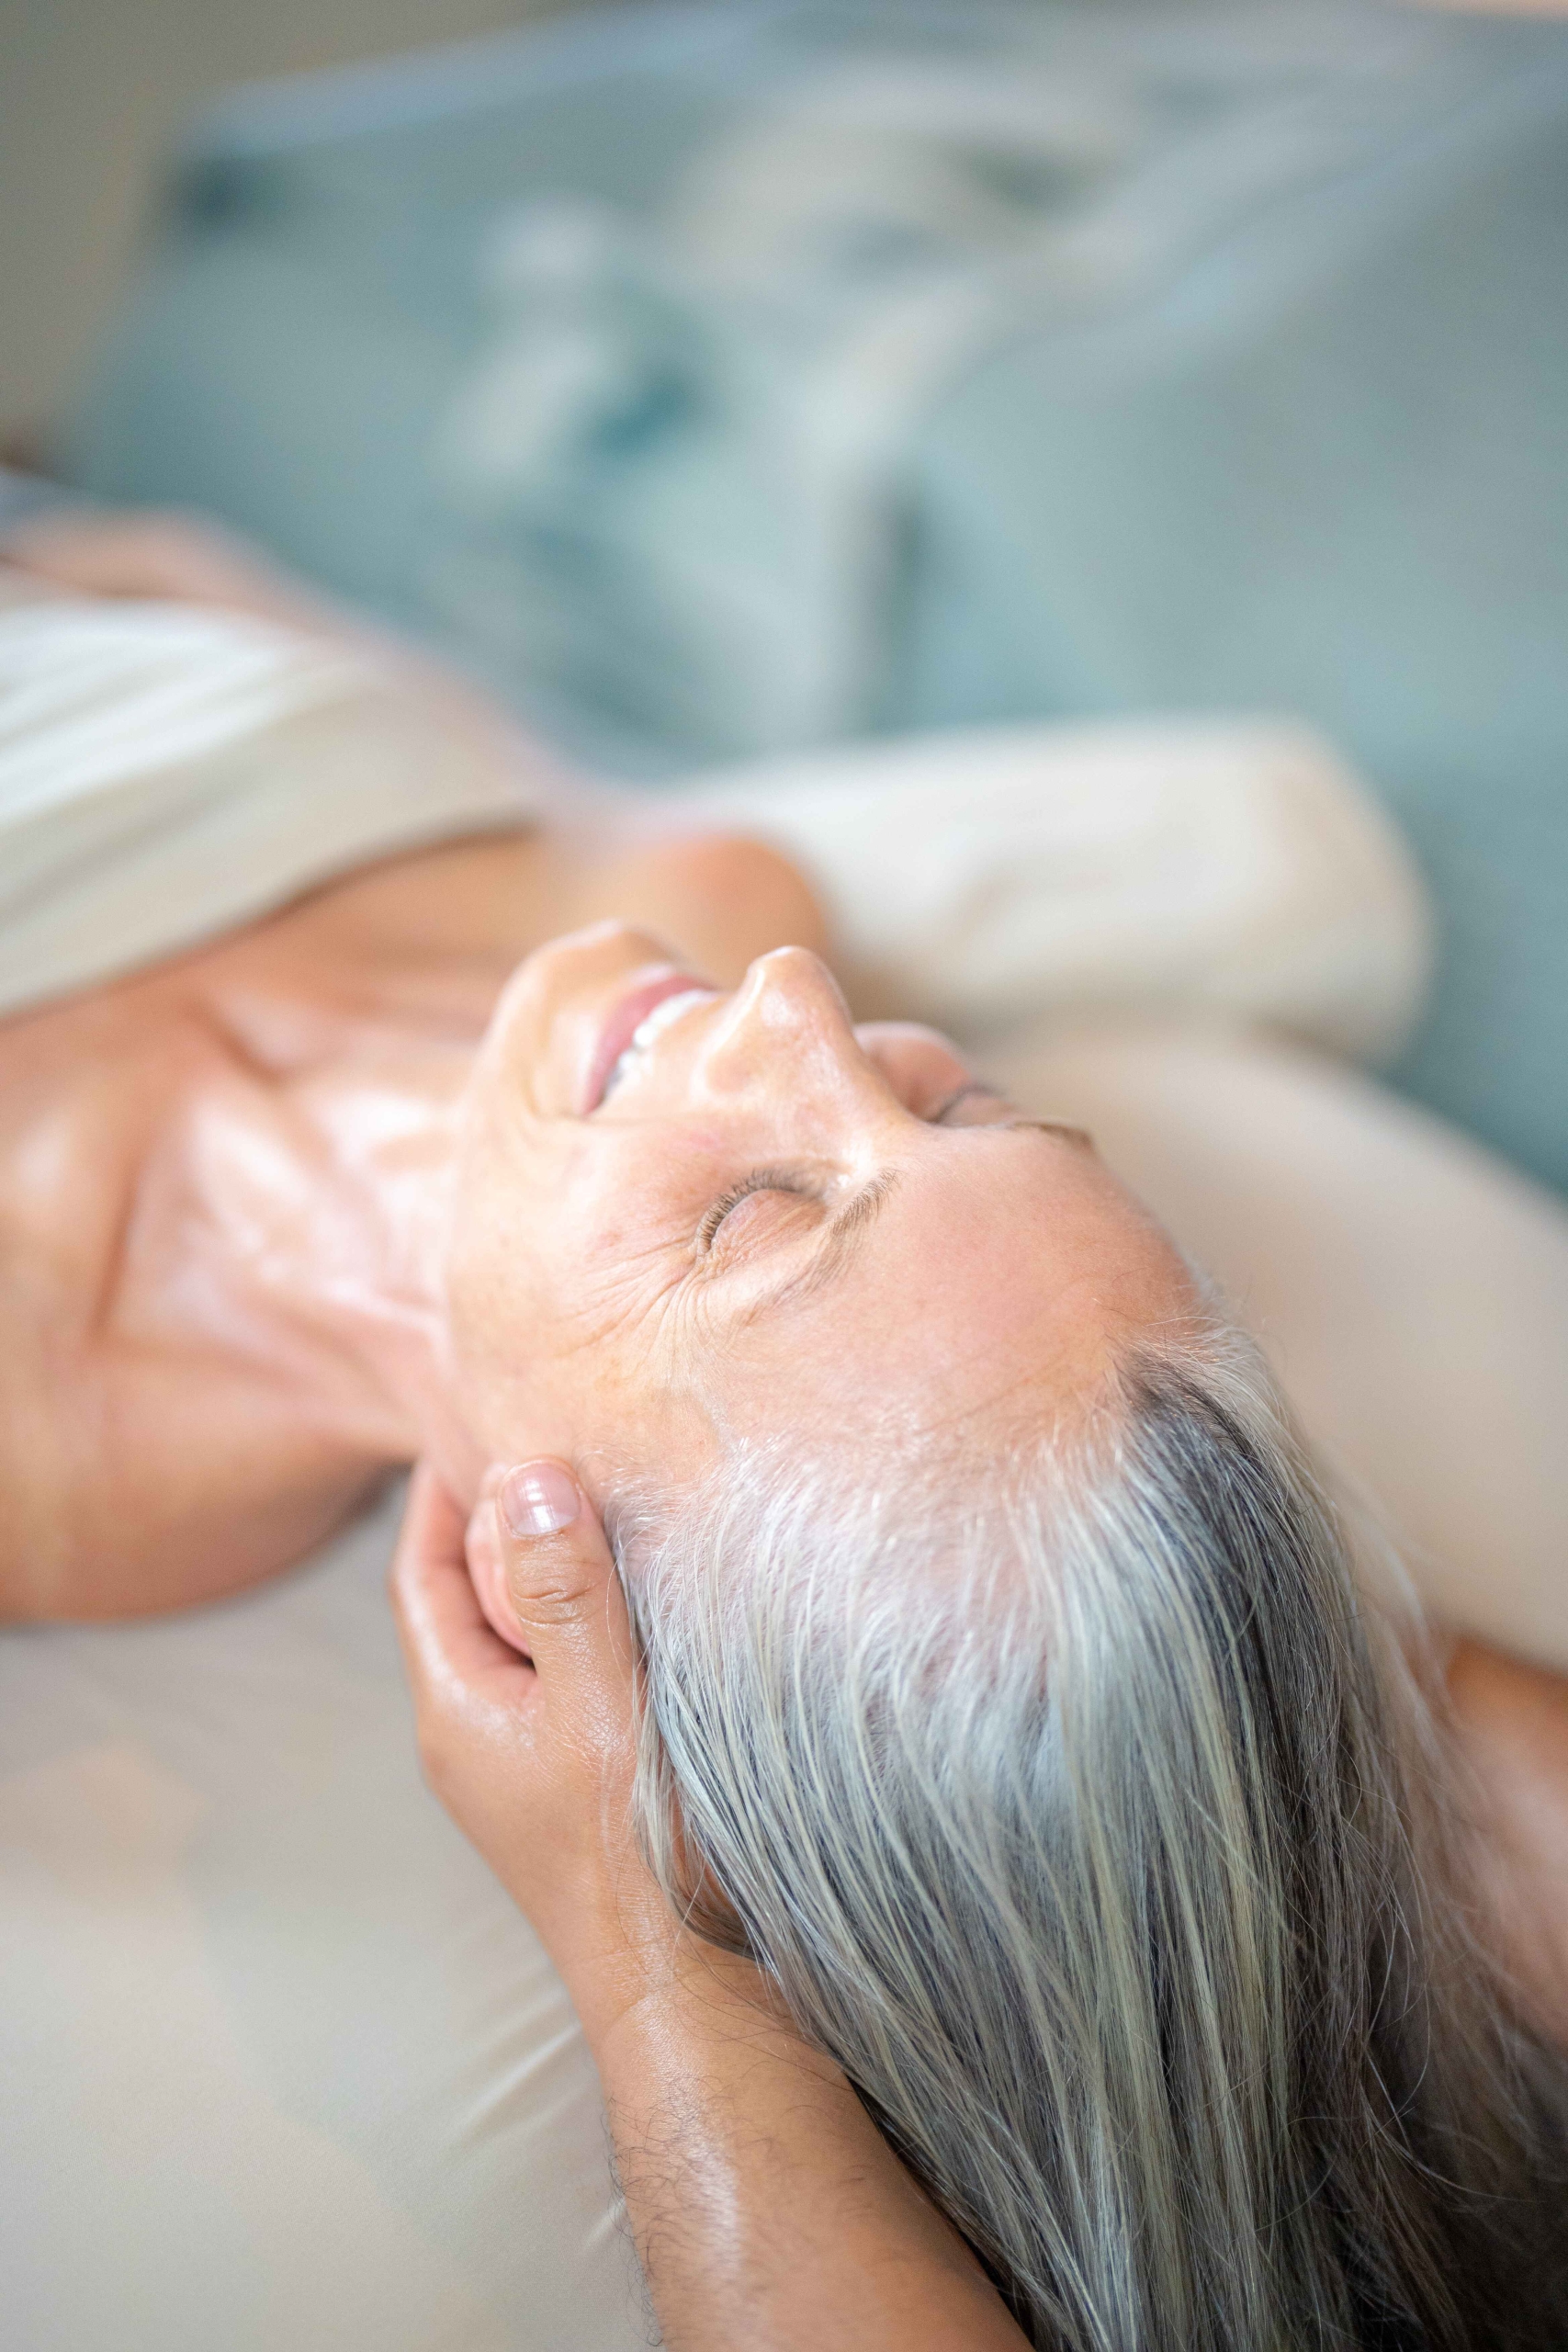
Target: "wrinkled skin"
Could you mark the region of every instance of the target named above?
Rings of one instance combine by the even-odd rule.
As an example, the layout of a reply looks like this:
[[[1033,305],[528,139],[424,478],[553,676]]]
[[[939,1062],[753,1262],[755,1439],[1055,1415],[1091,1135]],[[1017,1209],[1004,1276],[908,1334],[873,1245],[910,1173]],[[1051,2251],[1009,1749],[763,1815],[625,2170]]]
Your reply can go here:
[[[450,1299],[465,1416],[490,1452],[503,1455],[525,1428],[536,1446],[676,1487],[700,1474],[720,1434],[804,1448],[872,1447],[888,1424],[929,1444],[973,1428],[983,1446],[1005,1419],[1051,1422],[1092,1393],[1121,1336],[1190,1311],[1190,1281],[1172,1247],[1077,1131],[1042,1125],[975,1082],[960,1056],[933,1032],[897,1024],[853,1025],[832,978],[816,956],[790,947],[756,960],[739,990],[693,1001],[597,1105],[584,1099],[597,1036],[617,1001],[664,958],[659,942],[617,925],[557,942],[524,966],[500,1005],[470,1087],[456,1182]]]
[[[452,1408],[441,1271],[457,1109],[491,1008],[516,960],[557,924],[623,905],[642,911],[726,978],[779,938],[820,936],[816,908],[790,867],[757,843],[708,838],[569,851],[539,835],[457,844],[375,867],[195,955],[0,1025],[0,1609],[21,1617],[134,1613],[202,1600],[286,1566],[332,1529],[389,1467],[429,1449],[460,1482],[475,1456]]]

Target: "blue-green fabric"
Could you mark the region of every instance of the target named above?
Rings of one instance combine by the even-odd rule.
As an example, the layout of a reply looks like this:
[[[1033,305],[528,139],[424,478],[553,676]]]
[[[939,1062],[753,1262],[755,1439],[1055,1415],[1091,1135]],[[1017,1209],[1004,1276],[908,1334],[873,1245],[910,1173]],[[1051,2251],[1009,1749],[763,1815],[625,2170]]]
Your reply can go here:
[[[1341,742],[1398,813],[1434,883],[1445,930],[1437,1001],[1395,1080],[1560,1186],[1568,1177],[1568,27],[1457,17],[1393,6],[987,6],[984,0],[728,0],[580,18],[470,51],[241,96],[191,142],[126,315],[86,393],[67,452],[73,478],[100,494],[209,506],[332,587],[443,640],[570,741],[631,773],[657,773],[843,734],[1005,718],[1213,708],[1303,712]]]

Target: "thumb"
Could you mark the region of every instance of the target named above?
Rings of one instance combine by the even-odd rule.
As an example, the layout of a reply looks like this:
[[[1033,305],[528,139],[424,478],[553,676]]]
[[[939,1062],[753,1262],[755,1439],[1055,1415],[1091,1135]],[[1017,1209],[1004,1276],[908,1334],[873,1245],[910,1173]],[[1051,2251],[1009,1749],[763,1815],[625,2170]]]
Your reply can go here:
[[[634,1646],[621,1579],[599,1518],[568,1464],[545,1457],[499,1472],[493,1483],[494,1530],[507,1601],[524,1646],[544,1681],[570,1679],[624,1710],[629,1705],[634,1674]]]

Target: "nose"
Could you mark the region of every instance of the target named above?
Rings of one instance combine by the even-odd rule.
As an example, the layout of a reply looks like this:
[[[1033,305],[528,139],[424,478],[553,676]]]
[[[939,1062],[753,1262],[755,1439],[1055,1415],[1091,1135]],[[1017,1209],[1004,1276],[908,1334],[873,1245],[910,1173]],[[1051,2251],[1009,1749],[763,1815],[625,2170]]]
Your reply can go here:
[[[850,1012],[834,977],[819,957],[807,949],[786,945],[756,959],[709,1037],[702,1058],[704,1079],[716,1092],[729,1093],[809,1066],[822,1075],[862,1069],[866,1064],[855,1038]]]

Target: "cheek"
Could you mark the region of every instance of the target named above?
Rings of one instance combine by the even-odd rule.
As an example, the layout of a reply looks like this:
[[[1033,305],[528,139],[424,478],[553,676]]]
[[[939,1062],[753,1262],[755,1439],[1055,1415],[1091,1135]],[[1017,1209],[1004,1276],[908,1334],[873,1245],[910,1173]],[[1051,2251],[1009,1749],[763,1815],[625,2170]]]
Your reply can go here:
[[[527,1221],[499,1187],[460,1184],[455,1196],[446,1265],[446,1293],[452,1342],[460,1358],[479,1355],[532,1307],[533,1270]]]
[[[547,1172],[525,1155],[516,1137],[497,1137],[477,1120],[462,1138],[453,1188],[444,1272],[449,1341],[454,1370],[470,1411],[489,1398],[500,1399],[537,1351],[537,1336],[548,1322],[547,1305],[540,1291],[548,1263]]]
[[[671,1267],[667,1244],[671,1226],[650,1196],[646,1144],[607,1152],[605,1137],[545,1134],[497,1137],[476,1131],[464,1153],[455,1189],[445,1274],[451,1364],[461,1416],[472,1433],[500,1458],[515,1458],[518,1447],[570,1452],[578,1442],[603,1442],[603,1424],[629,1412],[656,1374],[653,1362]]]

